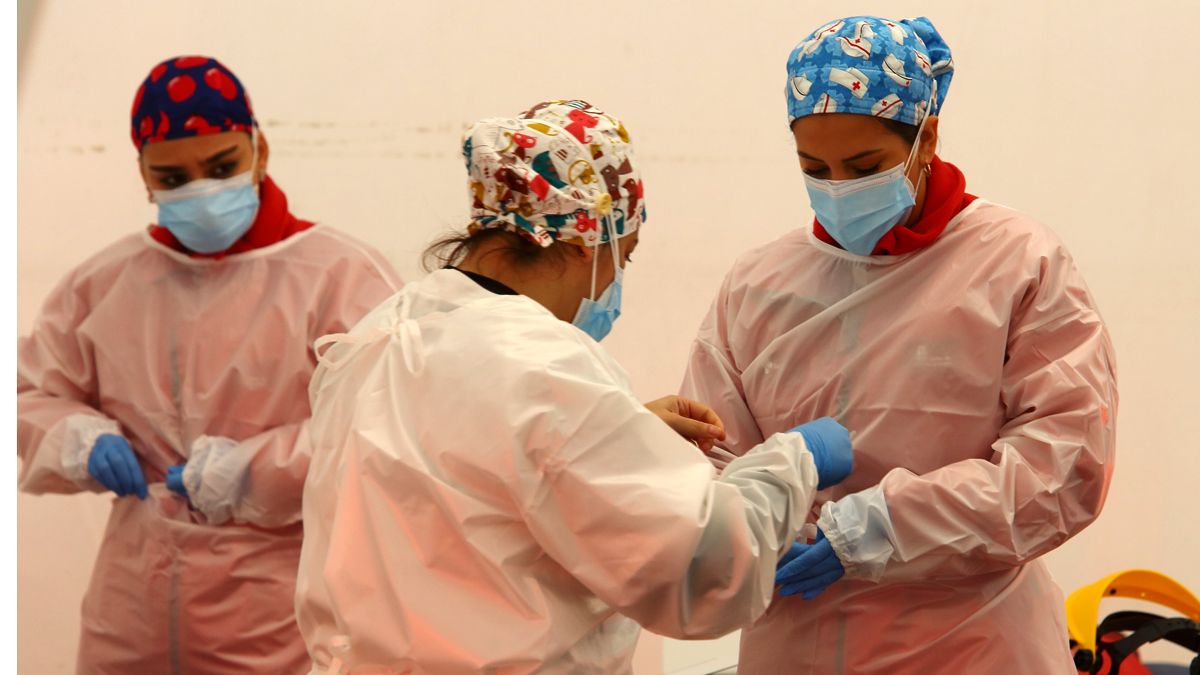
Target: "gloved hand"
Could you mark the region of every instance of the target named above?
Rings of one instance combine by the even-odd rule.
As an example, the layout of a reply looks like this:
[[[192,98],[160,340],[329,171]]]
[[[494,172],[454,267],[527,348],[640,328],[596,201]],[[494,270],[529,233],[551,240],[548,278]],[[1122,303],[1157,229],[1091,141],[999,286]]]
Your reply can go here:
[[[790,430],[801,434],[814,459],[819,476],[818,489],[824,489],[840,483],[851,473],[853,466],[853,451],[849,431],[832,418],[824,417]]]
[[[166,486],[172,491],[187,499],[188,495],[186,487],[183,481],[183,472],[186,464],[178,464],[168,468],[166,475]]]
[[[781,586],[780,593],[782,597],[802,594],[803,599],[809,600],[818,596],[833,583],[845,574],[845,569],[822,531],[818,529],[817,537],[813,544],[794,543],[789,551],[777,564],[776,583]]]
[[[133,494],[144,500],[147,496],[147,486],[144,474],[130,445],[124,437],[113,434],[105,434],[98,437],[88,459],[87,467],[89,474],[105,487],[122,497]]]

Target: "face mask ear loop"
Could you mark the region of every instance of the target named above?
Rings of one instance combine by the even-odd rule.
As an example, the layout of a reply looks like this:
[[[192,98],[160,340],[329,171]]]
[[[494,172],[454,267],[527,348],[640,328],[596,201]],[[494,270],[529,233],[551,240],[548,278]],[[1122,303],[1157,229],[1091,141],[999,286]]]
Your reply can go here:
[[[589,297],[590,300],[595,301],[596,299],[596,284],[597,276],[598,256],[599,252],[598,249],[599,243],[597,246],[592,248],[593,252],[593,263],[591,279],[591,289]]]
[[[622,268],[620,264],[619,244],[615,227],[615,219],[611,213],[605,217],[607,229],[610,237],[609,242],[614,265],[614,278],[621,273]]]
[[[933,81],[931,88],[931,95],[925,113],[918,127],[918,131],[917,136],[910,151],[910,156],[906,159],[904,171],[906,175],[910,169],[913,161],[917,155],[921,144],[923,131],[929,116],[933,114],[933,105],[936,100],[937,81]],[[919,188],[920,181],[923,180],[924,172],[923,170],[918,179],[918,184],[912,188],[915,194]]]
[[[251,133],[252,155],[252,162],[250,170],[256,174],[258,171],[257,163],[258,137],[259,132],[257,126],[252,126]],[[265,171],[262,177],[255,176],[254,182],[256,190],[261,190],[261,183],[265,176]]]
[[[619,246],[616,237],[615,222],[611,214],[600,216],[609,235],[609,244],[614,265],[614,278],[619,273],[620,265]],[[593,249],[593,264],[591,286],[591,294],[590,299],[594,301],[597,299],[596,292],[596,286],[599,248],[604,242],[598,242]]]
[[[593,208],[609,235],[609,246],[613,249],[614,265],[618,264],[619,258],[616,254],[616,238],[615,223],[612,217],[612,208],[611,199],[607,192],[602,192],[595,197]],[[603,241],[597,241],[594,250],[592,277],[591,300],[597,300],[596,291],[596,282],[599,251]],[[614,266],[614,280],[619,272]]]

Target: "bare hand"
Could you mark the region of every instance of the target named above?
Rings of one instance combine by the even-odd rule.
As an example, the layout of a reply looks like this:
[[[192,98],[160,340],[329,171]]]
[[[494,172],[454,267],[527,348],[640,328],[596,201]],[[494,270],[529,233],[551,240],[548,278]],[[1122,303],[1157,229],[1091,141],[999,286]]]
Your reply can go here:
[[[694,444],[703,451],[707,452],[713,448],[715,442],[724,440],[726,436],[724,426],[718,415],[709,407],[701,403],[677,396],[667,396],[645,404],[645,407],[654,413],[680,435]]]

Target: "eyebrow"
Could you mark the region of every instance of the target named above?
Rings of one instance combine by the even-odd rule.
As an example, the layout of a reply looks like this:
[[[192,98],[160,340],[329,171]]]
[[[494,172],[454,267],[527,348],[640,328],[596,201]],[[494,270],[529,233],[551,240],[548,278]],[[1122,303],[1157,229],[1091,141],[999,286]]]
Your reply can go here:
[[[210,156],[201,162],[206,165],[216,163],[238,150],[238,145],[233,145]],[[182,166],[172,165],[151,165],[149,168],[156,171],[165,172],[178,172],[183,170]]]
[[[870,155],[881,152],[884,149],[874,149],[858,153],[850,157],[845,158],[842,162],[849,162],[864,158]],[[813,161],[823,162],[825,161],[807,154],[801,151],[797,151],[800,157]]]

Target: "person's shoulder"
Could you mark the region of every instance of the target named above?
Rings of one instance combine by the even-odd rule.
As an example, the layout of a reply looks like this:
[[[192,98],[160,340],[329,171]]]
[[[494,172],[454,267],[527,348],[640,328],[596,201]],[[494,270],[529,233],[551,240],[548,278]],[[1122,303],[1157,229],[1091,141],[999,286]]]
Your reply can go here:
[[[945,235],[947,245],[942,254],[945,260],[970,260],[974,275],[990,279],[989,284],[996,288],[1005,289],[1018,299],[1036,292],[1066,293],[1081,298],[1089,295],[1075,260],[1058,234],[1035,217],[1013,208],[977,199],[962,215],[961,221]]]
[[[470,330],[472,343],[477,344],[486,362],[547,377],[567,377],[622,382],[623,372],[601,345],[569,322],[562,321],[536,302],[526,297],[497,295],[462,307],[454,317]]]
[[[307,230],[294,236],[304,237],[310,240],[309,244],[326,247],[331,247],[340,252],[349,252],[361,255],[378,256],[382,255],[375,247],[343,230],[329,224],[316,223]]]
[[[533,300],[519,295],[500,295],[488,294],[477,300],[464,305],[455,314],[455,319],[464,322],[479,337],[482,344],[502,352],[522,354],[528,352],[534,354],[542,352],[545,346],[580,347],[582,339],[587,338],[577,328],[559,319]]]
[[[147,234],[134,232],[123,236],[91,255],[71,269],[66,278],[77,284],[86,284],[98,278],[105,278],[125,270],[128,266],[138,264],[137,258],[154,254]]]
[[[809,239],[807,229],[792,230],[773,240],[749,249],[738,255],[725,275],[720,288],[719,297],[736,306],[745,294],[764,287],[776,287],[787,286],[795,275],[795,271],[815,262],[819,254]]]
[[[808,230],[798,227],[770,241],[746,250],[737,256],[730,270],[730,276],[741,276],[764,267],[773,267],[784,261],[795,262],[798,257],[810,255],[814,250],[808,236]]]
[[[1033,216],[1011,207],[978,198],[960,214],[961,227],[953,229],[973,237],[983,237],[989,239],[998,239],[1002,242],[1022,245],[1032,250],[1049,251],[1061,249],[1065,251],[1063,241],[1053,229]]]
[[[43,302],[45,306],[70,303],[77,307],[89,307],[94,305],[111,290],[117,278],[131,270],[146,269],[149,258],[156,255],[149,244],[150,236],[137,233],[132,233],[121,237],[92,254],[72,267],[56,282]]]
[[[397,290],[404,284],[387,258],[376,248],[352,235],[332,226],[321,224],[314,224],[311,228],[292,236],[297,239],[289,246],[280,247],[280,252],[289,255],[285,252],[291,249],[290,257],[303,259],[322,267],[344,267],[351,266],[366,270],[384,280]]]

